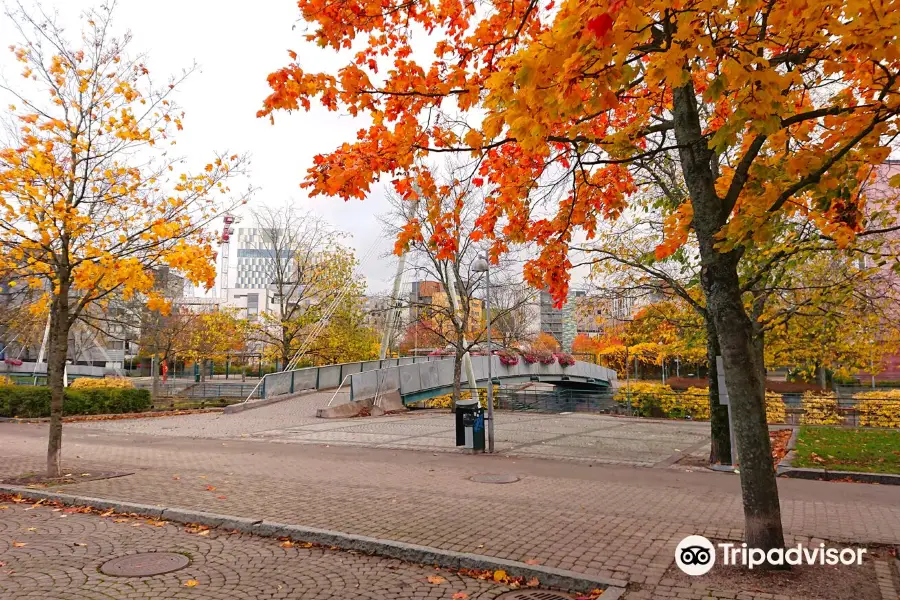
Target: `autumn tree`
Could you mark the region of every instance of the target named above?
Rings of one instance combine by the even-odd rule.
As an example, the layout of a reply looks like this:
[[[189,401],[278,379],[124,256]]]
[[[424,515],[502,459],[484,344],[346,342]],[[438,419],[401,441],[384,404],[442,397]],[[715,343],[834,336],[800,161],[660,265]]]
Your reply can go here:
[[[248,321],[238,316],[236,308],[217,308],[200,312],[188,320],[185,332],[185,346],[182,352],[182,356],[201,365],[200,374],[204,380],[206,374],[202,365],[210,361],[225,360],[229,355],[244,352],[247,335]]]
[[[443,348],[445,343],[442,337],[434,331],[434,328],[422,320],[414,318],[413,322],[405,328],[398,344],[398,349],[401,354],[411,354],[417,350],[422,349],[426,349],[430,351]]]
[[[138,341],[140,352],[143,356],[158,357],[163,363],[175,360],[177,356],[186,356],[191,349],[191,334],[196,322],[202,314],[190,310],[186,307],[176,307],[168,311],[149,310],[143,311],[140,326],[140,336]]]
[[[170,98],[183,77],[158,86],[151,78],[142,56],[129,54],[130,35],[112,37],[111,8],[105,7],[85,13],[82,35],[76,44],[69,41],[54,17],[34,16],[22,10],[9,15],[17,26],[22,42],[11,49],[22,67],[22,83],[2,86],[16,100],[9,110],[8,138],[0,144],[0,277],[13,284],[28,286],[45,291],[50,313],[48,376],[51,393],[51,413],[47,467],[48,476],[57,477],[60,470],[64,370],[70,330],[89,308],[101,309],[115,294],[123,298],[144,297],[151,307],[163,307],[164,301],[153,291],[155,268],[166,264],[192,281],[212,286],[215,278],[213,239],[204,228],[223,205],[241,201],[230,196],[227,182],[241,171],[244,160],[237,156],[220,155],[196,173],[182,170],[182,161],[171,156],[174,133],[182,129],[182,113]]]
[[[305,355],[313,360],[314,364],[322,365],[371,360],[377,359],[379,354],[380,338],[374,329],[368,326],[365,322],[362,297],[358,295],[346,299],[341,308],[329,318],[325,327],[312,343]]]
[[[352,251],[339,243],[340,234],[316,216],[286,205],[280,208],[260,207],[252,213],[259,240],[258,248],[250,250],[264,263],[268,297],[254,329],[255,335],[285,370],[298,352],[308,353],[328,346],[322,327],[333,315],[347,323],[360,319],[358,302],[364,290],[364,282],[355,272],[357,262]]]
[[[485,275],[473,270],[473,264],[485,251],[475,240],[476,219],[484,205],[479,203],[474,178],[465,176],[455,164],[449,163],[444,170],[425,170],[423,179],[411,191],[417,200],[407,203],[401,193],[389,194],[392,210],[383,220],[388,235],[397,237],[395,253],[408,253],[412,258],[406,277],[419,282],[420,288],[407,298],[400,301],[400,307],[410,311],[413,322],[440,340],[440,348],[451,347],[454,354],[454,379],[453,404],[459,399],[463,369],[468,371],[469,386],[475,387],[474,372],[469,361],[470,352],[486,341],[486,326],[483,302]],[[492,318],[501,322],[527,302],[527,295],[509,293],[518,286],[506,263],[492,268],[492,292],[504,299],[503,304],[492,307]],[[434,291],[423,291],[430,284]]]
[[[538,333],[530,345],[530,349],[539,352],[558,352],[560,349],[560,342],[551,334],[543,331]]]
[[[369,114],[373,123],[332,153],[316,157],[305,184],[315,193],[361,199],[383,173],[393,175],[402,194],[422,177],[418,160],[437,151],[468,155],[488,188],[478,231],[499,252],[511,243],[529,241],[539,245],[540,255],[526,267],[526,277],[537,287],[550,287],[559,303],[565,299],[568,277],[567,245],[579,230],[591,237],[599,220],[620,215],[639,186],[631,167],[645,157],[672,150],[689,194],[667,220],[667,240],[657,248],[660,257],[677,251],[693,231],[702,265],[700,284],[720,348],[734,416],[748,545],[766,550],[783,546],[780,510],[764,410],[763,367],[741,291],[739,268],[747,246],[766,237],[783,219],[808,214],[821,232],[843,247],[860,231],[866,195],[859,192],[870,170],[889,155],[900,104],[898,93],[900,13],[890,6],[856,1],[815,0],[802,4],[759,1],[724,4],[707,0],[591,3],[570,0],[542,5],[533,0],[479,9],[473,4],[422,0],[373,4],[356,0],[299,0],[298,5],[311,30],[306,39],[334,49],[353,48],[353,57],[335,74],[306,72],[297,60],[268,76],[272,92],[259,114],[270,117],[274,110],[308,108],[317,97],[327,109]],[[435,43],[432,58],[413,52],[411,30],[428,32]]]

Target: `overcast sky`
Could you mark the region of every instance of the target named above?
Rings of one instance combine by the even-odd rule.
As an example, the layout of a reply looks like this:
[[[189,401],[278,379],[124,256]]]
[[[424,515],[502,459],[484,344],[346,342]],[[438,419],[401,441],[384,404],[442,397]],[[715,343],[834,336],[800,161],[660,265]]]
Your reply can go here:
[[[298,21],[299,11],[292,0],[258,0],[254,2],[225,2],[209,0],[119,0],[115,18],[116,32],[132,31],[131,53],[147,52],[149,69],[158,79],[181,71],[196,61],[200,69],[184,83],[176,99],[186,112],[185,129],[179,134],[177,148],[191,162],[207,162],[213,151],[248,152],[252,156],[251,183],[259,189],[253,203],[279,205],[291,199],[296,205],[318,213],[335,227],[351,235],[344,241],[355,248],[359,258],[375,243],[374,251],[363,267],[372,292],[389,288],[396,262],[385,255],[392,244],[381,236],[376,216],[386,211],[386,203],[380,186],[367,200],[347,203],[337,198],[310,197],[298,186],[316,154],[330,151],[345,141],[355,139],[355,131],[367,124],[364,120],[316,109],[309,113],[278,114],[275,126],[255,116],[268,92],[265,76],[288,62],[287,49],[297,50],[306,69],[326,69],[340,64],[333,54],[324,52],[302,40],[304,24]],[[98,3],[85,0],[60,0],[41,2],[45,9],[57,8],[71,39],[79,39],[81,11]],[[0,69],[7,82],[16,83],[21,68],[5,48],[20,39],[4,14],[0,18]]]
[[[265,76],[288,62],[287,49],[295,50],[305,71],[333,71],[346,60],[302,40],[306,24],[299,20],[299,12],[293,0],[258,0],[254,2],[223,2],[219,0],[119,0],[114,20],[116,32],[132,31],[131,54],[147,53],[147,64],[157,81],[197,62],[199,69],[181,87],[176,99],[186,112],[184,131],[179,134],[177,147],[190,163],[205,164],[214,151],[251,154],[251,184],[259,189],[252,204],[280,205],[288,201],[319,214],[336,228],[349,234],[344,243],[354,247],[360,260],[369,249],[373,251],[362,267],[371,293],[390,289],[397,259],[388,255],[394,242],[384,237],[376,217],[387,210],[383,186],[376,186],[366,200],[349,202],[325,197],[310,198],[299,185],[316,154],[331,151],[345,141],[353,141],[357,130],[367,125],[367,120],[314,107],[312,112],[278,113],[275,126],[255,116],[269,90]],[[42,3],[46,10],[56,9],[72,40],[80,36],[80,15],[84,9],[99,4],[88,0],[49,0]],[[0,15],[0,73],[12,84],[19,78],[20,66],[4,48],[20,40],[7,16]],[[251,226],[249,218],[237,226]],[[8,7],[16,0],[5,0]]]

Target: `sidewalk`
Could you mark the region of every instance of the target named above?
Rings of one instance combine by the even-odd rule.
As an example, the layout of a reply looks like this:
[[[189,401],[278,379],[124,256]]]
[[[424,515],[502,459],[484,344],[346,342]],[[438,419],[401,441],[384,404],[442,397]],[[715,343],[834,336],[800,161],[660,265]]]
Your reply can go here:
[[[365,598],[376,600],[401,597],[413,600],[456,596],[472,599],[491,599],[510,589],[504,585],[393,560],[294,544],[286,548],[277,540],[212,530],[190,534],[177,524],[130,518],[104,518],[95,514],[81,514],[42,506],[32,509],[29,505],[0,503],[0,599],[32,598],[77,600],[102,598],[129,599],[189,598],[194,599],[282,599]],[[98,570],[112,558],[133,555],[139,552],[169,552],[190,558],[190,564],[180,570],[151,577],[107,576]]]
[[[627,581],[651,590],[672,587],[664,578],[673,561],[675,544],[687,534],[700,534],[711,538],[740,540],[743,520],[738,479],[734,475],[609,466],[591,466],[542,460],[250,441],[173,438],[115,434],[71,427],[66,430],[64,448],[65,465],[78,473],[94,470],[135,472],[130,476],[63,486],[61,490],[74,494],[272,520],[538,564]],[[900,488],[780,479],[783,521],[790,542],[827,540],[863,544],[900,544]],[[0,476],[44,469],[45,426],[0,424]],[[509,473],[522,480],[506,485],[475,483],[468,478],[478,473]]]

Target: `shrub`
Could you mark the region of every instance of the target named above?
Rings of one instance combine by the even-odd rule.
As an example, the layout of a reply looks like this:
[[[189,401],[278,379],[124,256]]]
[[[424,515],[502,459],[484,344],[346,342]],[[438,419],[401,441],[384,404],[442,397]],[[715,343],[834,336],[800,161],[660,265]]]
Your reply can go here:
[[[113,414],[148,411],[152,405],[149,390],[118,388],[81,388],[83,389],[66,389],[63,407],[63,416],[99,414]],[[50,416],[50,389],[45,386],[0,386],[0,416],[5,417],[37,418]]]
[[[661,396],[661,408],[667,417],[672,418],[684,418],[689,416],[693,419],[705,420],[709,419],[709,392],[708,388],[689,387],[684,393],[673,393]]]
[[[627,387],[619,387],[614,396],[614,400],[622,406],[627,406],[629,392],[632,408],[641,416],[651,416],[655,411],[658,416],[662,416],[662,397],[667,396],[674,396],[674,392],[670,386],[659,383],[637,381],[632,383]]]
[[[502,364],[506,366],[516,366],[519,362],[519,358],[516,354],[505,351],[498,352],[499,359]]]
[[[438,396],[424,401],[425,408],[452,408],[452,399],[453,393]],[[480,404],[482,408],[487,408],[487,392],[486,388],[478,388],[478,393]],[[460,400],[470,400],[472,396],[471,391],[460,391]],[[499,387],[494,385],[494,407],[499,408],[499,401],[498,397]]]
[[[562,367],[574,366],[575,360],[571,354],[563,353],[557,353],[553,355]]]
[[[0,386],[2,386],[13,385],[14,383],[8,376],[4,375],[0,375]]]
[[[803,410],[801,418],[801,424],[816,425],[830,425],[841,424],[843,420],[838,411],[838,407],[836,395],[831,392],[814,392],[808,391],[803,394],[801,406]]]
[[[857,393],[853,397],[858,401],[857,408],[859,416],[859,425],[864,426],[896,428],[900,428],[900,390],[883,390]]]
[[[786,413],[785,406],[782,395],[775,392],[766,391],[765,396],[766,422],[771,424],[780,423],[784,423],[786,418]]]
[[[526,363],[530,364],[534,364],[539,361],[539,357],[538,353],[532,351],[522,352],[522,356]]]
[[[76,379],[68,386],[72,389],[94,389],[98,388],[111,389],[133,389],[134,387],[130,379],[122,377],[93,378],[85,377]]]

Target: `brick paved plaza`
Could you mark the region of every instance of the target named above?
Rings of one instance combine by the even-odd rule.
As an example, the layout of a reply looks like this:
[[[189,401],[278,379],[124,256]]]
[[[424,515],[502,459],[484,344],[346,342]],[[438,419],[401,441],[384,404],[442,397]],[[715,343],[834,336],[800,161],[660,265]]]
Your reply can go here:
[[[578,415],[499,415],[498,428],[511,435],[516,426],[551,441],[585,438],[618,430],[624,437],[595,436],[609,443],[592,448],[591,461],[573,452],[556,461],[516,452],[498,456],[469,456],[425,446],[415,451],[386,447],[379,436],[402,435],[409,441],[417,430],[438,440],[437,427],[446,416],[410,416],[318,422],[289,402],[237,415],[206,415],[65,425],[64,465],[74,473],[123,470],[128,476],[61,486],[63,491],[78,495],[270,520],[549,566],[629,582],[628,598],[767,597],[757,585],[738,589],[703,589],[701,583],[672,579],[674,547],[688,533],[718,539],[741,540],[743,518],[737,476],[674,467],[670,459],[687,450],[706,425],[698,423],[657,423]],[[784,524],[789,543],[827,541],[867,545],[900,543],[900,490],[894,487],[779,479]],[[0,477],[43,470],[47,428],[43,425],[0,423]],[[649,450],[641,468],[619,463],[629,437]],[[478,473],[511,473],[521,478],[517,483],[497,485],[472,482],[469,478]],[[891,574],[891,563],[880,559],[879,570]],[[317,426],[324,436],[308,438]],[[859,597],[894,598],[884,593]],[[643,442],[643,435],[656,436],[652,442]],[[389,439],[387,446],[404,446]]]
[[[246,438],[282,443],[341,445],[456,453],[453,416],[449,411],[429,410],[379,418],[321,419],[315,417],[316,409],[326,406],[334,392],[319,392],[284,402],[232,415],[220,414],[190,415],[160,419],[129,420],[77,424],[81,428],[169,437]],[[580,413],[556,415],[499,411],[497,415],[496,449],[499,453],[512,456],[557,459],[598,464],[623,464],[652,467],[661,463],[671,463],[685,452],[702,460],[709,455],[709,425],[704,423],[628,419]]]
[[[319,548],[283,547],[277,540],[211,530],[204,536],[186,532],[184,527],[170,522],[157,527],[146,519],[103,517],[93,514],[68,513],[47,507],[0,502],[3,511],[0,527],[0,598],[31,598],[47,600],[192,598],[199,599],[251,599],[406,598],[410,599],[447,598],[460,591],[472,599],[489,599],[509,590],[506,586],[403,562]],[[192,564],[181,570],[151,577],[117,577],[104,574],[98,570],[109,558],[131,555],[137,552],[174,552],[188,556]],[[427,577],[439,576],[446,581],[432,585]]]

